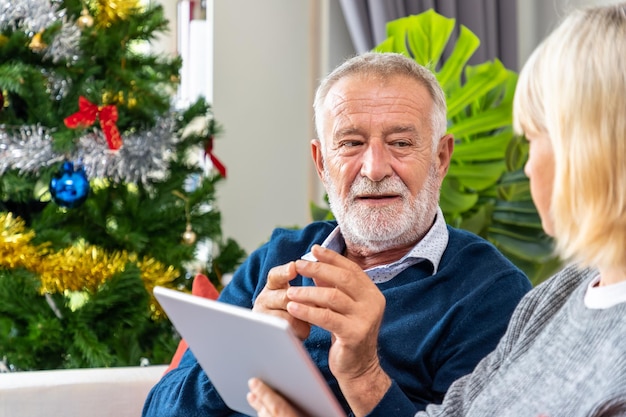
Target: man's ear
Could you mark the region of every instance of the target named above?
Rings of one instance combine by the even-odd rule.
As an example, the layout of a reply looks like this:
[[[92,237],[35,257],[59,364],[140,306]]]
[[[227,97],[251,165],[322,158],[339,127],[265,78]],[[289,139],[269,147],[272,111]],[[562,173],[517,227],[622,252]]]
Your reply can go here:
[[[312,158],[316,168],[317,173],[319,178],[323,181],[324,161],[321,143],[319,139],[311,139],[311,152]]]
[[[450,134],[446,134],[440,139],[437,150],[438,171],[441,179],[443,179],[447,173],[450,163],[454,147],[454,137]]]

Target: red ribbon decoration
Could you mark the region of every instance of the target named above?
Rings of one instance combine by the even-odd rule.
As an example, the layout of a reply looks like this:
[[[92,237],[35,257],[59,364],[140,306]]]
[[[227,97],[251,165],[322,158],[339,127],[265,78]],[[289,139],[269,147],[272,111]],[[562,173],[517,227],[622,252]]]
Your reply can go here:
[[[103,131],[109,147],[112,150],[118,150],[122,145],[122,139],[116,125],[118,118],[118,114],[116,106],[112,105],[99,106],[90,102],[85,97],[79,96],[79,111],[65,118],[64,122],[67,127],[73,129],[78,127],[85,128],[94,124],[97,118],[99,118],[101,128]]]
[[[223,178],[226,178],[226,167],[214,156],[213,152],[213,141],[214,137],[211,135],[208,139],[206,143],[205,150],[205,158],[208,154],[213,165],[218,171]]]

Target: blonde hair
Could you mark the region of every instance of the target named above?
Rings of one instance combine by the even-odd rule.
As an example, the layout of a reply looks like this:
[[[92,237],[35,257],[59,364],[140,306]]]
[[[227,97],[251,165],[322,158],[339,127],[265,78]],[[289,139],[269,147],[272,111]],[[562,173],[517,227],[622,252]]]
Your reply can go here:
[[[322,138],[323,131],[322,124],[323,103],[329,91],[338,81],[347,77],[358,75],[377,77],[383,80],[387,80],[396,76],[405,76],[411,78],[427,89],[434,103],[430,117],[433,137],[432,142],[434,151],[441,137],[445,135],[447,128],[447,108],[445,95],[434,74],[428,69],[420,65],[414,60],[398,53],[388,53],[366,52],[349,59],[335,69],[322,80],[316,92],[314,103],[315,124],[318,138]]]
[[[521,71],[514,100],[514,128],[518,133],[545,134],[550,138],[555,156],[555,173],[550,213],[557,245],[555,250],[564,259],[600,267],[626,266],[626,2],[615,5],[584,9],[571,13],[558,27],[533,53]]]

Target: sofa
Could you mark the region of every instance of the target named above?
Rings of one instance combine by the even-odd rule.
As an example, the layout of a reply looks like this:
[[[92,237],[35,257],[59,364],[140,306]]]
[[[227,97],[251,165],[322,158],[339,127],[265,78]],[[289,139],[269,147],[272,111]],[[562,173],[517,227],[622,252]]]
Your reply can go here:
[[[0,373],[0,417],[107,417],[140,416],[144,401],[150,389],[161,377],[167,369],[167,364],[141,367],[94,368],[82,369],[37,371],[25,372]]]

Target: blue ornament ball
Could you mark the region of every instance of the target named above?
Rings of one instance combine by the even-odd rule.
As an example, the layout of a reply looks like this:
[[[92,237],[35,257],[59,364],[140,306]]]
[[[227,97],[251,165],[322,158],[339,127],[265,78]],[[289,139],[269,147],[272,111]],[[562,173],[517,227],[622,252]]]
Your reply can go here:
[[[87,199],[90,189],[89,182],[85,172],[82,167],[75,168],[73,162],[64,162],[59,172],[54,175],[50,182],[49,187],[53,201],[61,207],[70,208],[75,208],[81,205]]]

